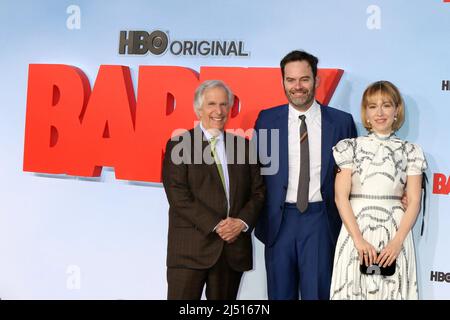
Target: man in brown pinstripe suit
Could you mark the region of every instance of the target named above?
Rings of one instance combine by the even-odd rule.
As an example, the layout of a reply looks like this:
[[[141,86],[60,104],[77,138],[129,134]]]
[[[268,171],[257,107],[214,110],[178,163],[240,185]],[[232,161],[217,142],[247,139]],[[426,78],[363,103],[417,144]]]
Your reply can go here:
[[[170,206],[168,240],[167,265],[168,299],[200,299],[205,286],[206,299],[236,299],[242,274],[252,268],[252,250],[251,233],[263,204],[265,189],[255,157],[252,162],[252,154],[248,140],[224,132],[224,126],[235,97],[230,90],[223,82],[216,80],[207,80],[196,89],[194,100],[194,109],[200,121],[199,125],[179,136],[170,139],[167,144],[163,167],[163,183]]]

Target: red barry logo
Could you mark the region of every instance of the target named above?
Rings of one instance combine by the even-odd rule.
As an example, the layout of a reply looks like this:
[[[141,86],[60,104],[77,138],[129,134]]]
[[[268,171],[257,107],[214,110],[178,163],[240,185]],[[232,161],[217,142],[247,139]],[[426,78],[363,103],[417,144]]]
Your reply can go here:
[[[196,119],[193,109],[193,94],[199,83],[209,79],[221,79],[228,84],[238,99],[231,113],[227,128],[247,130],[253,126],[259,111],[263,108],[283,104],[286,100],[281,84],[281,74],[279,68],[202,67],[199,74],[189,68],[170,66],[141,66],[139,70],[137,96],[135,96],[129,68],[124,66],[101,65],[92,92],[88,79],[81,70],[73,66],[52,64],[30,64],[29,70],[23,170],[33,172],[91,177],[100,175],[103,166],[114,167],[117,179],[160,182],[162,160],[165,144],[175,129],[182,128],[191,129]],[[325,104],[329,102],[344,70],[334,69],[320,69],[318,73],[321,80],[316,96],[318,100]]]
[[[433,179],[433,194],[441,194],[448,195],[450,192],[450,175],[447,179],[447,176],[441,173],[435,173]]]

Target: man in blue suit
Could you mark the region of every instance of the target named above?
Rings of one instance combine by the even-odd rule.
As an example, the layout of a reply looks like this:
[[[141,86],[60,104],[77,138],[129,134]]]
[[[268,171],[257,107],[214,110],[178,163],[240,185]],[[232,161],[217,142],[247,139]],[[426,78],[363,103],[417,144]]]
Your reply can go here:
[[[266,200],[255,231],[256,237],[265,244],[265,258],[269,299],[320,299],[329,299],[329,294],[335,245],[341,225],[341,221],[334,200],[334,187],[335,163],[332,154],[332,147],[342,139],[356,136],[356,128],[351,115],[333,108],[321,105],[315,99],[315,91],[318,85],[317,69],[318,59],[305,51],[293,51],[286,55],[280,63],[284,88],[289,104],[274,107],[260,112],[256,121],[255,127],[262,170],[266,186]],[[267,163],[262,162],[264,156],[272,160]],[[263,140],[268,141],[267,146],[261,146]]]

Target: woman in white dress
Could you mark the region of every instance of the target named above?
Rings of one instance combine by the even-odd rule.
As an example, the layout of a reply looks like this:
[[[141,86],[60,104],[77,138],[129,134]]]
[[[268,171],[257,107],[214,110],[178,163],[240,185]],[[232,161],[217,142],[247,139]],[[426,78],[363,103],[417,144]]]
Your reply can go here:
[[[369,132],[367,136],[342,140],[333,149],[334,158],[339,169],[335,181],[335,200],[343,223],[336,247],[330,295],[331,299],[418,299],[414,243],[411,230],[415,222],[420,209],[422,174],[427,166],[423,152],[419,146],[402,140],[396,137],[394,132],[400,128],[404,120],[404,104],[398,89],[389,81],[379,81],[370,85],[363,94],[361,106],[361,116],[364,125]],[[402,207],[401,198],[406,192],[408,203],[406,210]],[[389,265],[394,272],[392,276],[382,275]],[[372,274],[363,273],[360,269],[360,265],[368,267]]]

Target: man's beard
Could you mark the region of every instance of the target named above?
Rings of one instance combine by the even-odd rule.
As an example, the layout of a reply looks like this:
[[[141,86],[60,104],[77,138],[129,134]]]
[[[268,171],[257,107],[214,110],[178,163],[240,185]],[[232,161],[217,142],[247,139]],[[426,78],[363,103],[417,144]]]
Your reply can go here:
[[[315,87],[313,87],[312,91],[308,91],[307,89],[302,89],[295,91],[303,93],[303,97],[293,97],[290,92],[285,92],[289,102],[295,107],[301,109],[305,109],[311,105],[314,100],[315,96]]]

